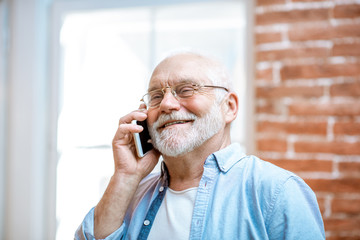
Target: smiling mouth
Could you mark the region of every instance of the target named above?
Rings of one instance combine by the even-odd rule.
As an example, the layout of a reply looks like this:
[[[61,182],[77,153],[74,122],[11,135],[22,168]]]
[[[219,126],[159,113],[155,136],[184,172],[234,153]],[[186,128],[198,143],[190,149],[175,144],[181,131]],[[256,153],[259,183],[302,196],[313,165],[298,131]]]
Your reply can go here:
[[[183,124],[194,121],[192,120],[178,120],[180,121],[175,121],[166,123],[162,126],[160,127],[161,129],[177,124]]]

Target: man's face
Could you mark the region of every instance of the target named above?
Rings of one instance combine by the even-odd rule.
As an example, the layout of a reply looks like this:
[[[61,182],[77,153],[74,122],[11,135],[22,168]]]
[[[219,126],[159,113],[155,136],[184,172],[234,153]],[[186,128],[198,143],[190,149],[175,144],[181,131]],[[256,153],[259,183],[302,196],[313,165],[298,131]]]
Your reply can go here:
[[[191,151],[202,144],[219,131],[224,124],[221,108],[215,101],[215,94],[213,90],[208,90],[194,94],[192,97],[178,100],[172,95],[168,88],[164,97],[159,107],[148,109],[148,120],[150,134],[153,140],[154,145],[163,155],[170,156],[178,156]],[[149,89],[157,89],[169,86],[173,86],[186,81],[190,81],[197,84],[211,84],[206,75],[207,67],[203,64],[200,59],[190,55],[178,55],[163,62],[156,68],[150,80]]]

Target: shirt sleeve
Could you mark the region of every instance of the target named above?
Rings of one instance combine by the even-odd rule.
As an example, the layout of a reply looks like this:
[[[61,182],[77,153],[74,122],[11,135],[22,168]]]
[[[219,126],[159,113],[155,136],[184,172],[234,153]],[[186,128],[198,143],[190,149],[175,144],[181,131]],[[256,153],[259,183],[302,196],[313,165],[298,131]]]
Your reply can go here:
[[[279,189],[273,197],[270,205],[271,213],[266,220],[267,230],[270,239],[285,239],[289,240],[296,239],[325,239],[324,225],[316,198],[315,194],[305,182],[300,178],[296,176],[290,176],[284,184],[278,185]]]
[[[77,240],[108,240],[123,239],[124,234],[125,224],[123,223],[120,227],[120,228],[115,231],[104,239],[95,239],[94,234],[94,208],[93,207],[85,217],[82,223],[77,230],[76,230],[74,239]]]

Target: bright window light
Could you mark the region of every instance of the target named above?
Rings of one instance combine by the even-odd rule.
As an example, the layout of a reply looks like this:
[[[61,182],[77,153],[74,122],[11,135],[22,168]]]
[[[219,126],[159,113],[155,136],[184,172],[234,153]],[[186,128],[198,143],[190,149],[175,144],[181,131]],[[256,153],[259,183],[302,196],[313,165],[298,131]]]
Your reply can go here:
[[[61,32],[61,41],[63,56],[63,76],[62,103],[58,126],[58,149],[60,156],[57,171],[57,239],[72,239],[75,231],[90,208],[96,205],[102,195],[113,172],[113,164],[111,142],[117,128],[120,117],[138,108],[141,96],[146,92],[148,79],[155,64],[168,51],[179,48],[190,48],[214,55],[226,64],[236,82],[240,99],[244,95],[241,89],[245,89],[245,81],[243,77],[244,37],[244,16],[242,2],[220,3],[203,3],[115,9],[73,13],[66,15]],[[232,141],[242,142],[242,122],[238,122],[232,131],[236,132]]]

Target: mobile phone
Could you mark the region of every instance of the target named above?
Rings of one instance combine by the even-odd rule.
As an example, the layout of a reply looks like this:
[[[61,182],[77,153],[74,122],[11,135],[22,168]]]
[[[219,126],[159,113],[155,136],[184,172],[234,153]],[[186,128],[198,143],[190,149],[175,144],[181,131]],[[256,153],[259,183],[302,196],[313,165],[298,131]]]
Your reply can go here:
[[[142,157],[151,150],[153,149],[153,146],[151,142],[151,138],[149,133],[146,120],[144,121],[138,121],[134,120],[133,122],[136,124],[141,125],[144,129],[142,132],[133,134],[135,143],[136,150],[138,157]]]

